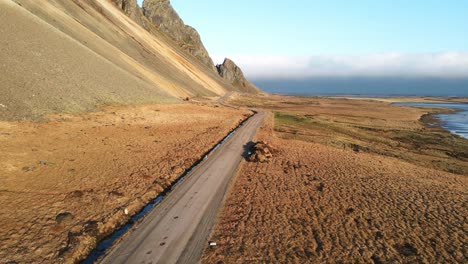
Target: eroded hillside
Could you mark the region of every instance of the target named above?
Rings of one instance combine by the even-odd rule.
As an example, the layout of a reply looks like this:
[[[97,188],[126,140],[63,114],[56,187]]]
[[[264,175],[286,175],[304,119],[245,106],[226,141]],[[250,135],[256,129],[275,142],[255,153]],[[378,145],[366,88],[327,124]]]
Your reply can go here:
[[[0,118],[5,120],[24,119],[37,119],[49,113],[60,112],[73,112],[91,110],[98,104],[127,103],[172,102],[187,97],[208,97],[221,95],[233,87],[227,84],[210,69],[201,65],[194,57],[182,50],[172,41],[156,30],[149,32],[127,16],[112,2],[102,0],[44,1],[9,0],[0,2],[1,22],[5,25],[12,25],[0,29],[2,36],[0,43],[2,50],[0,54],[2,78],[0,102],[3,106],[0,110]]]

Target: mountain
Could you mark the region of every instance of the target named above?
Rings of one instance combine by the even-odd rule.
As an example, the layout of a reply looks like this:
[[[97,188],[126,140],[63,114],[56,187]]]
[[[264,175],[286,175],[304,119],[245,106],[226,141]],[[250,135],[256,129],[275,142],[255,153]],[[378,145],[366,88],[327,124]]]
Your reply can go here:
[[[143,13],[136,0],[113,0],[113,1],[117,6],[119,8],[128,16],[138,24],[144,28],[150,31],[152,30],[149,27],[149,22],[143,14]]]
[[[226,58],[223,63],[216,66],[218,72],[221,77],[227,81],[232,85],[242,92],[251,93],[258,93],[262,91],[246,79],[241,69],[230,59]]]
[[[215,71],[214,64],[202,42],[199,34],[195,29],[185,24],[171,5],[169,0],[145,0],[143,3],[143,13],[161,32],[165,33],[169,36],[181,47],[200,60],[205,65],[214,71]]]
[[[69,0],[65,1],[47,0],[41,1],[19,0],[0,0],[0,21],[4,26],[0,28],[0,62],[0,120],[39,120],[50,113],[91,111],[100,105],[111,104],[172,103],[187,97],[216,97],[238,89],[219,77],[197,33],[183,23],[167,1],[161,1],[161,5],[157,5],[157,1],[147,0],[145,12],[137,5],[136,0]],[[188,39],[185,46],[174,41],[175,36]],[[158,17],[163,17],[164,24],[155,25],[145,15],[151,17],[153,21],[158,21]],[[156,16],[156,11],[163,12],[161,16]]]
[[[155,27],[177,43],[180,47],[188,52],[198,59],[202,64],[218,73],[221,77],[234,87],[234,89],[240,92],[257,93],[261,91],[258,88],[247,80],[239,67],[231,59],[226,59],[223,64],[215,66],[212,60],[202,42],[199,34],[195,29],[185,24],[174,9],[169,0],[145,0],[141,10],[135,0],[114,0],[115,3],[130,17],[148,30],[152,31],[151,26]]]

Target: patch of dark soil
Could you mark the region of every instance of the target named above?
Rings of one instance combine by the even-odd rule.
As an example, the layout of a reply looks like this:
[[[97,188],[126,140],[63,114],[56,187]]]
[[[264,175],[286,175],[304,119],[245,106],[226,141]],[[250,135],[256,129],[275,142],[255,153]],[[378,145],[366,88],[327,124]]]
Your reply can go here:
[[[418,255],[418,250],[411,244],[407,242],[403,244],[398,244],[394,246],[397,251],[402,255],[406,257]]]
[[[88,234],[86,235],[96,236],[98,233],[98,222],[96,221],[87,221],[83,226],[82,230],[82,234]]]
[[[60,213],[56,216],[55,221],[59,224],[64,224],[72,222],[74,218],[74,215],[72,213],[68,212],[62,212],[64,213]]]

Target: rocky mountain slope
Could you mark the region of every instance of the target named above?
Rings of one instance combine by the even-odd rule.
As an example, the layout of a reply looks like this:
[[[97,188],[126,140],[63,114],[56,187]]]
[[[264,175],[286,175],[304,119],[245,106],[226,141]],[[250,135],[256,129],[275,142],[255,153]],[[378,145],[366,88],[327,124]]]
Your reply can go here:
[[[173,8],[169,0],[145,0],[143,3],[143,13],[152,23],[155,26],[162,32],[169,36],[181,47],[200,60],[205,65],[215,71],[214,64],[202,42],[200,36],[196,30],[190,26],[186,25]]]
[[[141,26],[153,34],[156,32],[161,32],[166,36],[173,41],[182,49],[196,58],[205,66],[216,72],[216,69],[212,60],[202,42],[199,33],[193,28],[184,24],[183,20],[181,19],[168,0],[148,0],[144,2],[143,9],[138,5],[137,0],[112,0],[124,13]]]
[[[202,42],[200,36],[196,30],[184,23],[172,6],[169,0],[145,0],[143,3],[143,8],[139,8],[136,0],[113,0],[129,17],[151,32],[154,32],[154,27],[165,34],[174,41],[184,50],[188,52],[198,59],[202,64],[218,73],[228,84],[234,86],[234,89],[241,92],[256,93],[261,91],[247,80],[244,76],[240,68],[230,59],[226,59],[224,63],[215,67],[213,62]]]
[[[231,84],[239,90],[243,92],[252,93],[257,93],[261,90],[246,79],[241,69],[230,59],[226,58],[223,63],[216,66],[218,72],[220,76]]]
[[[141,26],[149,30],[147,21],[144,16],[143,13],[136,0],[113,0],[113,1],[117,6],[119,8],[123,10],[126,15],[136,22]]]
[[[0,66],[0,120],[39,119],[50,113],[88,111],[102,104],[121,104],[175,102],[181,98],[201,96],[209,97],[222,95],[233,88],[221,79],[211,70],[204,67],[193,57],[181,49],[163,34],[154,30],[150,33],[128,17],[111,2],[103,0],[39,1],[17,0],[6,0],[0,2],[0,22],[6,26],[0,28],[1,39]]]

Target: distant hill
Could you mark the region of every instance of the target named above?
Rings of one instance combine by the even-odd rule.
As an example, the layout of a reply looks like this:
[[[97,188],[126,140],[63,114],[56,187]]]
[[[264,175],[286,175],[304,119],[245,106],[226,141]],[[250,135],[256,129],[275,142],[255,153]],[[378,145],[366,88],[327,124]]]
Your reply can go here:
[[[223,95],[228,91],[239,90],[218,76],[216,72],[198,58],[182,48],[141,14],[128,12],[128,5],[122,7],[122,1],[115,2],[102,0],[32,1],[25,0],[6,0],[0,2],[1,39],[0,66],[0,120],[39,119],[48,113],[87,111],[103,104],[164,103],[176,102],[186,97],[210,97]],[[141,11],[137,5],[134,10]],[[131,3],[137,2],[122,0]]]

